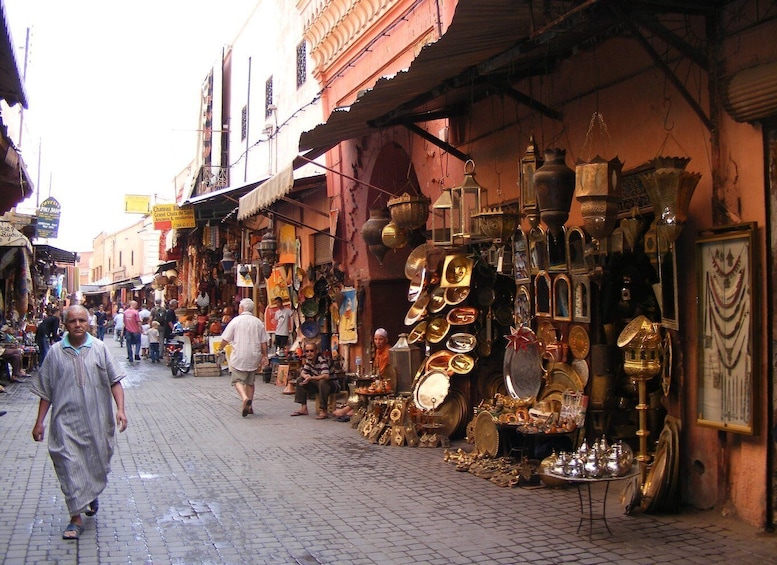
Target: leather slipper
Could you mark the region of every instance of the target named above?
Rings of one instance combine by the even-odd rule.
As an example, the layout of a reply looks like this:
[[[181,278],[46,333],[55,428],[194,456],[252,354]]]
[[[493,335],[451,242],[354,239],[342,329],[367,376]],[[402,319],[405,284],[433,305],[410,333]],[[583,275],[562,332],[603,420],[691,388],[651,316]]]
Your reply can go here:
[[[247,399],[243,402],[242,413],[242,417],[247,417],[251,408],[252,403],[252,399]]]
[[[318,420],[328,419],[328,416],[325,414],[323,413],[316,416],[317,421]]]
[[[291,414],[292,417],[301,416],[307,416],[308,414],[309,413],[304,413],[297,411],[296,411]]]
[[[83,525],[75,523],[70,523],[64,531],[63,530],[62,538],[66,540],[70,540],[72,539],[77,540],[80,536],[83,531]]]

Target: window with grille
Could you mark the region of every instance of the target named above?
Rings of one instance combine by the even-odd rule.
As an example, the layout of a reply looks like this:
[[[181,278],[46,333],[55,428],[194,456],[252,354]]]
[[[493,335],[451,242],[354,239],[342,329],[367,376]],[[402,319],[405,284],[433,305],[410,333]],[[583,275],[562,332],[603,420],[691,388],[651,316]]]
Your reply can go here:
[[[307,77],[306,58],[306,44],[303,40],[297,47],[297,88],[301,87],[305,82]]]
[[[267,79],[265,86],[265,117],[268,118],[271,116],[272,112],[270,108],[273,103],[273,78],[272,76]]]
[[[244,105],[241,111],[241,141],[243,141],[247,138],[248,118],[248,106]]]

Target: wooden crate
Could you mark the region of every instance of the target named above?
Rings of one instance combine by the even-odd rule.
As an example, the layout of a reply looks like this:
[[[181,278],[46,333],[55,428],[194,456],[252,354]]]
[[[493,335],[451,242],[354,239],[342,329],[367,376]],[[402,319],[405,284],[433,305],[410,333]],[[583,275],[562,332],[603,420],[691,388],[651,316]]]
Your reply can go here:
[[[194,376],[199,377],[217,377],[222,375],[222,371],[220,365],[216,363],[206,362],[199,363],[194,363]]]

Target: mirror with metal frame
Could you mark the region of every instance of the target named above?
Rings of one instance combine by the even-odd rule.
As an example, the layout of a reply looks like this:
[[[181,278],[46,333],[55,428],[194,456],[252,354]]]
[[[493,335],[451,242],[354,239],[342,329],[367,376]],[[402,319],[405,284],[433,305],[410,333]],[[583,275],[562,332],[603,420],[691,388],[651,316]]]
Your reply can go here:
[[[537,317],[552,317],[552,288],[551,277],[547,271],[541,271],[536,276],[534,282],[535,312]]]
[[[588,323],[592,320],[590,312],[591,306],[591,297],[590,278],[586,275],[574,275],[572,278],[572,317],[575,322]]]
[[[553,319],[560,321],[572,321],[571,302],[571,286],[569,277],[564,274],[558,274],[553,281]]]
[[[584,231],[578,227],[572,227],[567,231],[566,240],[567,254],[569,266],[569,272],[574,273],[585,273],[588,271],[585,258],[586,237]]]
[[[517,287],[515,302],[515,324],[516,328],[523,326],[530,326],[531,320],[531,297],[529,285],[524,284]]]
[[[525,283],[531,280],[529,249],[529,244],[525,234],[522,230],[518,229],[514,235],[514,270],[515,280],[517,284]]]
[[[548,266],[548,262],[546,232],[541,226],[537,226],[530,231],[529,236],[530,268],[532,275],[536,275],[541,271],[547,270]]]
[[[562,225],[561,234],[556,237],[549,229],[546,233],[546,237],[548,257],[548,266],[547,270],[551,272],[566,272],[568,268],[566,241],[566,227]]]

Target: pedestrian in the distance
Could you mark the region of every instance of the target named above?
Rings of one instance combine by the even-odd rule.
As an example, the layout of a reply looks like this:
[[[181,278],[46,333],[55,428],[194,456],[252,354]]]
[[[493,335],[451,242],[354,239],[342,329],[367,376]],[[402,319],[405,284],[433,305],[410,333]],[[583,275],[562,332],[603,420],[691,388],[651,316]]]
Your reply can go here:
[[[263,322],[254,315],[254,302],[248,298],[243,298],[239,304],[239,314],[229,322],[222,334],[222,348],[232,343],[232,350],[229,360],[229,364],[232,374],[232,382],[242,401],[242,416],[245,417],[249,414],[254,414],[252,406],[255,388],[255,379],[257,371],[268,363],[268,348],[269,336]]]
[[[151,328],[148,330],[147,335],[149,343],[150,359],[152,363],[158,363],[160,360],[160,334],[159,329],[160,325],[158,321],[154,320],[151,324]]]
[[[35,339],[39,349],[39,364],[42,364],[52,344],[58,340],[58,335],[60,323],[59,308],[53,305],[48,314],[37,326]]]
[[[63,539],[78,539],[83,531],[82,513],[92,517],[99,508],[98,497],[106,487],[114,446],[116,425],[122,433],[127,426],[124,404],[124,392],[120,381],[125,375],[103,342],[93,338],[89,333],[88,310],[76,304],[65,311],[65,325],[67,332],[61,341],[52,347],[32,383],[32,392],[40,397],[37,418],[32,431],[33,440],[40,443],[44,438],[44,421],[51,408],[48,449],[63,492],[70,517],[69,524],[62,534]],[[117,404],[114,417],[112,400]]]
[[[131,301],[124,313],[124,321],[125,333],[128,355],[128,360],[131,364],[135,360],[140,362],[140,352],[142,328],[141,322],[137,308],[138,305],[136,301]]]

